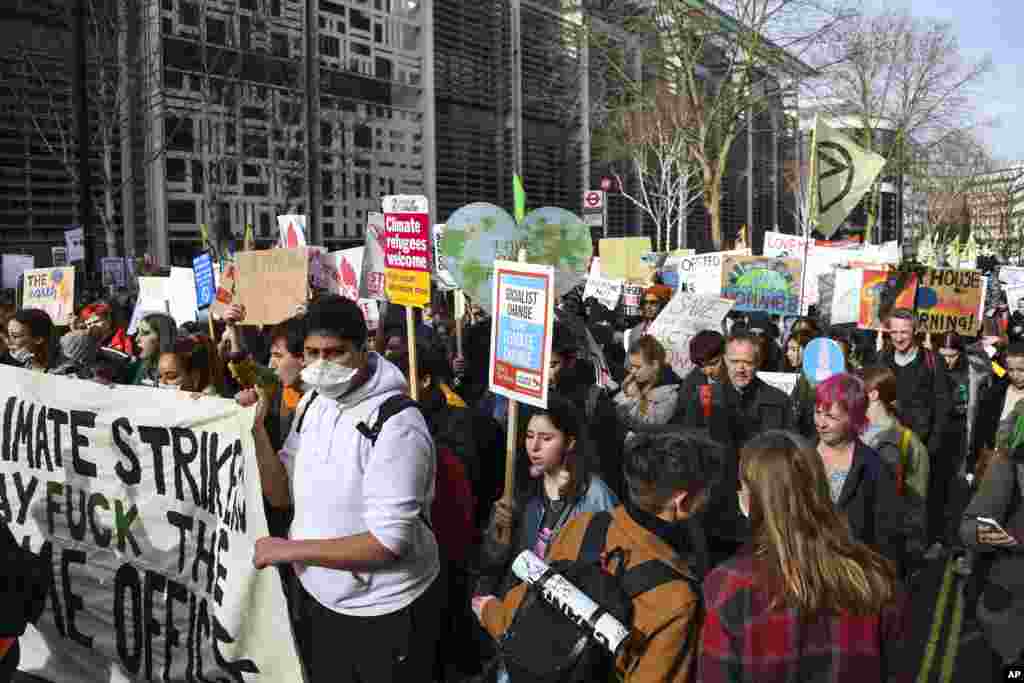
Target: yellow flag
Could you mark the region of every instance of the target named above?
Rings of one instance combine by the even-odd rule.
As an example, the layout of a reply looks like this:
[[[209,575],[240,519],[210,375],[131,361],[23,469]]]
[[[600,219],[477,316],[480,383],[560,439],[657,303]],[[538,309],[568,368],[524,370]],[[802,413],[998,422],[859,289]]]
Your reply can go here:
[[[872,185],[884,167],[886,162],[880,155],[862,148],[845,135],[816,119],[812,155],[812,208],[811,217],[812,225],[827,238],[831,238]]]

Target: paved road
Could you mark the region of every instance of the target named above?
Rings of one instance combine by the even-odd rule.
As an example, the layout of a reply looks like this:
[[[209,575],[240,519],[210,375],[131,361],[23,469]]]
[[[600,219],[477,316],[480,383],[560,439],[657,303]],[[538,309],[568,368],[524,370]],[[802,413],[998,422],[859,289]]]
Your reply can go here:
[[[911,646],[908,650],[906,664],[916,672],[916,683],[984,683],[1007,680],[1003,671],[998,670],[973,616],[968,581],[952,572],[952,561],[940,560],[928,564],[912,584],[912,623]]]

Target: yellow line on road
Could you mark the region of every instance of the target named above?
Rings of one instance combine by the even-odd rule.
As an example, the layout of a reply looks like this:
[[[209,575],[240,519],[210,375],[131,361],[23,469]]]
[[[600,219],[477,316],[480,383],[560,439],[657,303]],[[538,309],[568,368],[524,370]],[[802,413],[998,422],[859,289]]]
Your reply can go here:
[[[941,590],[935,606],[931,630],[920,669],[915,683],[928,683],[930,677],[932,666],[945,618],[946,606],[953,581],[953,559],[947,561]]]
[[[948,638],[940,678],[941,683],[950,683],[955,670],[955,666],[959,648],[963,617],[964,603],[964,582],[958,581],[958,587],[951,619],[949,640]]]

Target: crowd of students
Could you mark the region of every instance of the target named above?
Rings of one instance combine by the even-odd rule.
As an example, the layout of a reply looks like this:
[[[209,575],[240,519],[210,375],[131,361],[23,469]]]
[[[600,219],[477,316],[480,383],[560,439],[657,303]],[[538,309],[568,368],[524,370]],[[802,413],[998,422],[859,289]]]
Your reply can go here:
[[[908,636],[908,590],[924,563],[949,556],[971,581],[975,618],[1000,665],[1022,657],[1019,628],[1024,622],[1024,402],[1024,323],[990,318],[980,338],[920,335],[912,311],[889,311],[883,333],[826,327],[813,316],[785,322],[762,315],[731,315],[724,329],[699,332],[687,349],[694,368],[683,378],[673,372],[664,346],[647,332],[673,292],[655,285],[643,297],[640,320],[627,320],[572,292],[559,303],[551,359],[551,391],[546,409],[520,406],[512,500],[503,498],[509,402],[488,389],[490,319],[479,307],[455,322],[442,296],[416,319],[417,403],[408,400],[410,359],[403,308],[386,310],[373,334],[355,303],[324,293],[285,322],[265,329],[246,324],[244,308],[232,306],[209,328],[161,314],[145,315],[130,336],[116,301],[93,301],[64,329],[38,310],[0,310],[0,364],[109,384],[130,384],[228,398],[258,409],[253,432],[271,537],[256,540],[254,565],[280,568],[300,653],[310,681],[512,680],[500,646],[528,592],[509,567],[523,549],[551,562],[577,559],[593,521],[610,512],[602,556],[617,555],[626,571],[657,559],[675,573],[663,584],[633,596],[633,636],[613,664],[624,681],[910,681],[915,675],[901,651]],[[833,338],[843,350],[847,370],[814,385],[802,376],[790,396],[761,380],[759,371],[801,371],[806,345],[819,337]],[[0,621],[0,670],[16,666],[19,624]]]

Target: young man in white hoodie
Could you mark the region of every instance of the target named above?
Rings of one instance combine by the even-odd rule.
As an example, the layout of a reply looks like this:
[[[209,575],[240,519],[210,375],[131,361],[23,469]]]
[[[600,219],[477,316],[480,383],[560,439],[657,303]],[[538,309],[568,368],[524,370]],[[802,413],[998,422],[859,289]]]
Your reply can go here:
[[[296,412],[292,430],[279,454],[273,451],[264,427],[265,402],[261,400],[254,431],[264,494],[273,507],[293,507],[294,515],[288,538],[267,537],[257,540],[254,561],[257,568],[291,562],[298,577],[302,618],[296,633],[311,683],[370,683],[431,681],[439,629],[438,613],[444,600],[437,543],[428,522],[436,469],[434,446],[421,411],[411,406],[385,420],[374,444],[356,425],[375,426],[379,408],[388,398],[405,393],[408,387],[402,373],[384,358],[367,350],[367,326],[357,305],[340,297],[328,296],[309,305],[304,350],[306,366],[300,375],[307,391]]]

